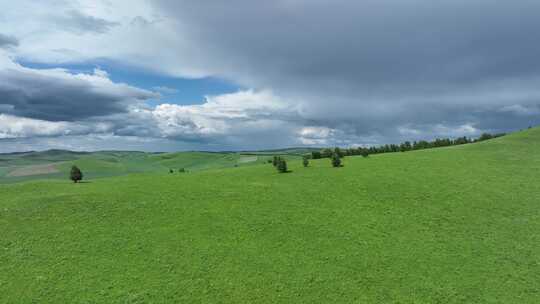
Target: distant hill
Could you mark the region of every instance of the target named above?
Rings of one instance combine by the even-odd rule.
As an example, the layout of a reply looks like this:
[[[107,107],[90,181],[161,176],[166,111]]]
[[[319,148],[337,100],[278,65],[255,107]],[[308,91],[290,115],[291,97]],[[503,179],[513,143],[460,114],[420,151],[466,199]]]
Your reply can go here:
[[[267,154],[276,155],[276,154],[283,155],[301,155],[305,154],[310,153],[313,151],[319,151],[323,148],[312,148],[300,147],[296,148],[292,147],[294,148],[276,149],[263,150],[253,151],[242,151],[241,153],[245,154],[262,155],[269,155]]]
[[[266,163],[274,155],[280,155],[292,159],[299,158],[301,153],[308,151],[295,148],[279,150],[255,152],[188,152],[166,153],[150,153],[135,151],[114,151],[78,152],[63,150],[51,150],[36,152],[37,151],[0,154],[0,183],[9,183],[37,179],[65,179],[72,165],[76,165],[81,168],[86,178],[93,178],[123,175],[131,173],[156,172],[167,172],[171,169],[176,171],[182,168],[189,171],[196,171]]]

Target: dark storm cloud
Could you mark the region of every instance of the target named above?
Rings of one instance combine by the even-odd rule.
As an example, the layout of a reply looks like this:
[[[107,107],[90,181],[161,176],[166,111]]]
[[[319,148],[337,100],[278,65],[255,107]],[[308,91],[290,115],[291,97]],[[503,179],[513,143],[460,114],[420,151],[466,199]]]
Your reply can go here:
[[[190,37],[209,58],[208,66],[218,70],[224,76],[256,88],[272,88],[281,95],[304,104],[304,114],[316,124],[347,128],[361,134],[375,132],[398,135],[395,129],[404,124],[457,126],[464,122],[491,129],[515,128],[538,120],[535,115],[518,118],[511,112],[498,110],[508,106],[534,107],[540,104],[540,39],[536,38],[540,24],[540,2],[528,0],[502,2],[493,0],[466,1],[462,0],[443,1],[421,0],[410,1],[392,0],[335,1],[309,0],[255,1],[241,0],[222,2],[188,1],[160,1],[161,12],[178,21],[178,31]]]
[[[0,35],[0,49],[3,48],[17,47],[19,45],[19,41],[16,37],[2,34],[1,32]]]
[[[3,113],[29,118],[39,119],[49,121],[75,121],[92,117],[108,115],[127,112],[130,106],[135,105],[152,98],[159,98],[157,94],[123,84],[114,83],[104,76],[102,72],[98,71],[93,74],[71,74],[62,70],[39,70],[26,68],[13,64],[9,67],[0,69],[0,105]]]
[[[76,10],[72,10],[67,12],[64,16],[55,18],[55,22],[62,30],[69,31],[79,34],[90,33],[95,33],[102,34],[108,32],[111,28],[119,25],[119,23],[110,21],[92,16],[86,15]]]

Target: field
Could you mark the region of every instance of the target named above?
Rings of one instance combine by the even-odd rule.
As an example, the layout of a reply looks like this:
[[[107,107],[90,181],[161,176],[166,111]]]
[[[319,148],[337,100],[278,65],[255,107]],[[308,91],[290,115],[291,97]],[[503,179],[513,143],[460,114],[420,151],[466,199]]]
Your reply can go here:
[[[540,129],[532,129],[481,143],[412,152],[375,155],[366,158],[346,157],[342,168],[331,168],[328,159],[312,161],[310,167],[304,169],[298,159],[288,162],[292,173],[278,174],[271,165],[255,162],[245,166],[171,174],[156,170],[119,176],[93,179],[81,184],[73,184],[66,180],[42,180],[0,185],[0,303],[540,303]],[[179,164],[160,155],[146,156],[159,158],[164,168]]]
[[[133,173],[162,173],[167,172],[171,169],[177,171],[182,168],[188,171],[197,171],[222,168],[228,168],[266,163],[274,155],[280,155],[290,160],[300,159],[302,154],[309,153],[310,149],[285,149],[285,150],[246,152],[224,152],[220,153],[202,152],[156,153],[149,153],[125,151],[77,152],[58,150],[52,150],[40,152],[15,153],[11,154],[0,154],[0,183],[12,183],[24,181],[43,179],[64,179],[68,178],[71,165],[77,165],[82,169],[86,178],[97,178],[126,175]]]

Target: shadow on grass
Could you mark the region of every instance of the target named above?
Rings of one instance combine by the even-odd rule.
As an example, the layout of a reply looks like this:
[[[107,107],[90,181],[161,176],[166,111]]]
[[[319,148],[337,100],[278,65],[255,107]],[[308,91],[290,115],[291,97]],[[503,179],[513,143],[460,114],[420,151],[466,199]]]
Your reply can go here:
[[[281,174],[284,173],[292,173],[293,171],[292,170],[288,170],[283,172],[277,172]]]

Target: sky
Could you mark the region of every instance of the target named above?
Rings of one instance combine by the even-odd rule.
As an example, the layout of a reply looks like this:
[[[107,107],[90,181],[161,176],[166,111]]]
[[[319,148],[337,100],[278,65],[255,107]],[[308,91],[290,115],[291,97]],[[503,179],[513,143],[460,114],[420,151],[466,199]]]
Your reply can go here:
[[[207,0],[42,0],[0,0],[0,153],[46,149],[174,151],[191,150],[250,150],[306,146],[365,146],[442,137],[477,136],[484,132],[497,133],[522,129],[540,124],[540,41],[538,37],[540,0],[497,1],[493,0],[285,0],[262,1],[242,0],[215,1]]]

